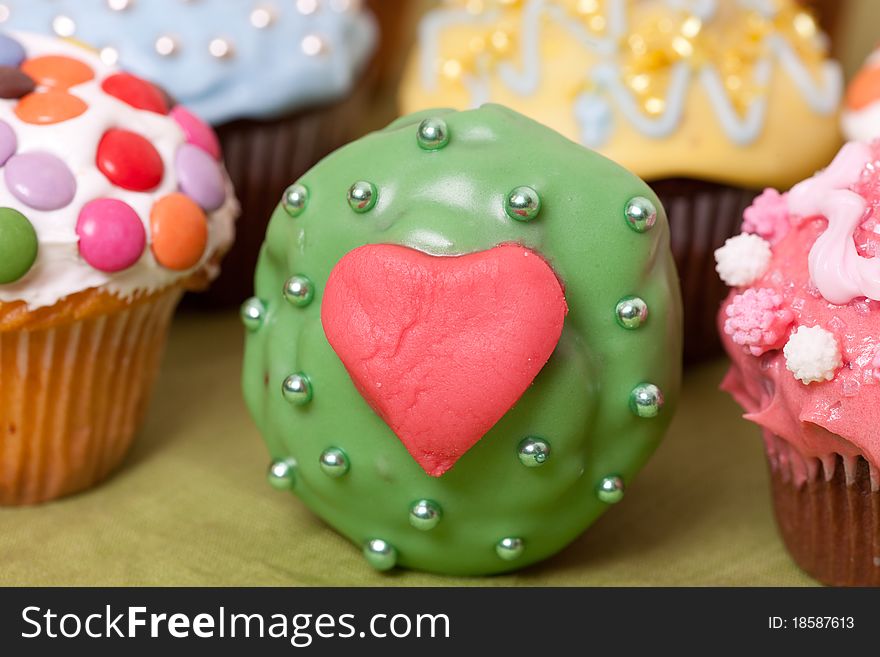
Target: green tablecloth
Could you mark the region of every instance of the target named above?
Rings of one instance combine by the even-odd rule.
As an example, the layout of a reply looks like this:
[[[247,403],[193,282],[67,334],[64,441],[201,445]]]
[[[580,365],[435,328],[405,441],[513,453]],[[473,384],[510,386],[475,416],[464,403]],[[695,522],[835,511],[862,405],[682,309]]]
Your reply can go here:
[[[268,455],[239,397],[242,332],[236,317],[230,316],[180,315],[175,322],[163,370],[146,424],[125,466],[106,484],[88,493],[37,508],[0,510],[0,585],[760,585],[808,585],[812,581],[789,560],[773,524],[764,458],[757,430],[741,419],[736,405],[716,388],[725,369],[721,362],[688,373],[678,418],[653,460],[627,492],[626,499],[558,557],[514,575],[482,579],[445,578],[410,572],[376,573],[362,559],[360,551],[311,515],[292,495],[273,491],[264,480]]]

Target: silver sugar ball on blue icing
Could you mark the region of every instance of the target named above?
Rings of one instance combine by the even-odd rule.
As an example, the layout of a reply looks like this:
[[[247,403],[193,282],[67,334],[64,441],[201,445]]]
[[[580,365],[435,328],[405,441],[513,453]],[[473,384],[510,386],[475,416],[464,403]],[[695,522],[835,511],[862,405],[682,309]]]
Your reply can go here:
[[[350,206],[356,213],[366,213],[374,208],[378,199],[378,194],[376,186],[372,183],[367,181],[357,181],[348,189],[347,199]]]
[[[282,392],[285,399],[292,404],[301,405],[306,404],[312,400],[313,394],[311,382],[307,375],[300,373],[294,373],[289,376],[283,381],[282,388]]]
[[[334,478],[338,478],[347,474],[350,468],[348,457],[342,449],[335,447],[330,447],[323,451],[320,457],[319,462],[321,469],[326,475]]]
[[[282,198],[282,207],[289,216],[296,217],[300,215],[305,211],[308,201],[308,190],[303,184],[296,183],[289,186],[285,191]]]
[[[624,484],[622,478],[616,475],[604,477],[598,485],[596,493],[598,498],[603,502],[610,504],[616,504],[622,500],[624,496]]]
[[[537,191],[530,187],[526,186],[521,186],[512,190],[505,198],[505,211],[510,218],[518,221],[527,222],[536,219],[540,213],[542,206],[542,201]]]
[[[394,568],[397,562],[397,550],[390,544],[382,539],[371,539],[366,542],[363,549],[364,556],[370,565],[374,568],[380,571],[386,571]]]
[[[615,311],[617,320],[620,326],[630,330],[640,328],[647,321],[648,315],[648,307],[646,302],[638,296],[628,296],[623,298],[617,303]]]
[[[242,304],[240,308],[240,318],[247,330],[253,332],[258,330],[262,325],[265,315],[265,306],[257,297],[251,297]]]
[[[500,540],[495,547],[497,555],[502,559],[506,561],[512,561],[520,557],[524,551],[525,547],[524,541],[520,538],[516,537],[507,537]]]
[[[286,300],[293,305],[300,308],[308,306],[313,300],[315,292],[313,283],[308,277],[301,275],[295,275],[286,281],[284,286],[283,293]]]
[[[638,196],[629,200],[626,205],[624,211],[626,220],[629,226],[636,232],[643,233],[649,230],[655,225],[657,217],[657,210],[653,202],[645,197]]]
[[[270,464],[267,475],[268,481],[271,486],[278,490],[286,490],[292,488],[295,483],[295,474],[296,462],[292,459],[276,459]]]
[[[537,467],[542,465],[546,462],[550,455],[550,446],[548,442],[540,438],[534,437],[526,437],[519,443],[517,451],[518,457],[521,463],[527,467]]]
[[[432,501],[423,499],[416,502],[411,506],[409,517],[410,524],[417,529],[424,531],[430,530],[436,527],[439,523],[442,517],[442,512],[438,504]]]
[[[421,122],[418,127],[417,136],[418,145],[423,149],[429,151],[435,151],[444,148],[449,142],[449,133],[447,124],[442,118],[427,118]]]
[[[642,383],[633,389],[630,396],[630,408],[633,413],[639,417],[644,418],[653,418],[658,415],[664,403],[664,399],[661,391],[656,385],[649,383]]]

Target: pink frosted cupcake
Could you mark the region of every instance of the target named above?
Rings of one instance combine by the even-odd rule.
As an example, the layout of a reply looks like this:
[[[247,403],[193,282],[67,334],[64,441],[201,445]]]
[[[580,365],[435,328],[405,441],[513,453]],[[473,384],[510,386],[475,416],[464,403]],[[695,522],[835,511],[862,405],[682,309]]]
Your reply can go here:
[[[745,212],[744,231],[716,251],[717,271],[732,289],[718,317],[724,344],[733,362],[723,386],[745,408],[745,418],[761,426],[770,465],[777,521],[788,548],[800,566],[822,582],[837,585],[880,585],[880,144],[848,143],[829,167],[783,195],[769,189]]]

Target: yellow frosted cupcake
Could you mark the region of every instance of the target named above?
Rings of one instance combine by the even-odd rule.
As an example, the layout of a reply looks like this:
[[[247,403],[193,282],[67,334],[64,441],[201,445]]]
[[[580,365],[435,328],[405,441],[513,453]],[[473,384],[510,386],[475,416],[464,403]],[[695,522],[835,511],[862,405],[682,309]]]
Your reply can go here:
[[[686,315],[686,358],[693,359],[719,350],[713,316],[724,291],[715,282],[713,252],[738,231],[744,210],[764,187],[786,188],[828,163],[839,146],[838,113],[842,88],[840,66],[827,57],[827,42],[810,14],[790,0],[673,2],[609,0],[449,0],[421,22],[418,47],[412,56],[399,94],[403,113],[435,106],[471,107],[488,101],[506,104],[551,126],[572,139],[600,151],[648,181],[662,199],[670,216],[674,252],[683,281]]]

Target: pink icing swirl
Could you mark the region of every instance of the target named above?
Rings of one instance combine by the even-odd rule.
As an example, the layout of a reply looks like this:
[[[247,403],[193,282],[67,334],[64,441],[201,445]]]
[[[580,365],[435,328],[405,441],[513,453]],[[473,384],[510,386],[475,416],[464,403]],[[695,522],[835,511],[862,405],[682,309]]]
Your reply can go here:
[[[833,304],[846,304],[859,296],[880,301],[880,257],[865,258],[856,249],[855,232],[866,218],[868,203],[853,187],[859,183],[868,164],[874,162],[874,153],[870,145],[852,142],[845,145],[828,168],[794,187],[789,194],[789,207],[792,212],[803,217],[822,216],[827,219],[828,226],[812,247],[809,254],[809,269],[811,277],[822,296]]]

